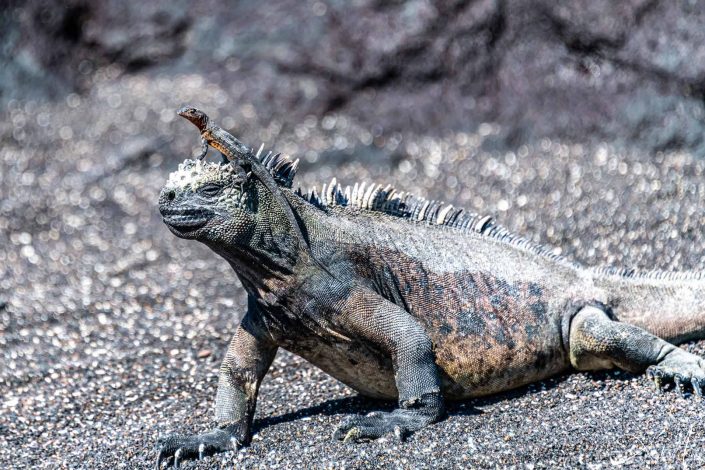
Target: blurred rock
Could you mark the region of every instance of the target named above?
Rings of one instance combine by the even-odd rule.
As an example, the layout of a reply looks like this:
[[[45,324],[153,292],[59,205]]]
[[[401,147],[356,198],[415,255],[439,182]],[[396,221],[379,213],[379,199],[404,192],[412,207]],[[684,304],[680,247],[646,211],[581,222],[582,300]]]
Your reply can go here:
[[[291,123],[313,114],[320,117],[333,111],[350,115],[365,127],[381,126],[386,130],[440,134],[451,131],[476,129],[483,122],[498,122],[503,128],[493,143],[501,149],[542,137],[622,143],[653,151],[681,148],[704,156],[705,14],[692,1],[636,0],[621,2],[579,0],[526,2],[518,0],[355,2],[214,2],[98,2],[53,0],[17,2],[3,14],[2,101],[17,97],[52,97],[65,90],[88,90],[95,72],[109,64],[128,74],[149,66],[158,66],[158,74],[203,73],[252,104],[263,120],[285,115]]]
[[[181,53],[183,37],[189,23],[184,1],[164,2],[133,2],[111,1],[91,2],[87,0],[31,0],[26,2],[14,2],[2,12],[0,38],[2,45],[0,56],[3,66],[5,79],[0,86],[1,97],[5,101],[14,97],[41,99],[71,90],[87,90],[91,85],[91,78],[98,68],[110,65],[116,65],[128,71],[134,71],[146,66],[165,62]]]

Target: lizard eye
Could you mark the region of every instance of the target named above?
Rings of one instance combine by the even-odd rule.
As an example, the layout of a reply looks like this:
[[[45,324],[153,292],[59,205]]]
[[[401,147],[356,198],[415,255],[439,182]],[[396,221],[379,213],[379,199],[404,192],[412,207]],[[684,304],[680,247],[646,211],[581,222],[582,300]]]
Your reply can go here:
[[[207,197],[212,197],[217,196],[220,192],[222,188],[219,186],[215,184],[208,184],[204,186],[198,191],[202,194]]]

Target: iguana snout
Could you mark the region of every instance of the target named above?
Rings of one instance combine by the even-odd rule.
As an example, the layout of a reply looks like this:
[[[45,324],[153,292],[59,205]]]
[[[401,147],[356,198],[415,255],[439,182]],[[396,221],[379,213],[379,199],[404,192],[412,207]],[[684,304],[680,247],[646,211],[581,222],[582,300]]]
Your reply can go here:
[[[159,209],[164,222],[174,234],[181,237],[190,238],[200,229],[206,225],[215,215],[214,211],[202,203],[195,194],[188,194],[185,192],[178,192],[172,188],[166,188],[161,191],[159,202]]]

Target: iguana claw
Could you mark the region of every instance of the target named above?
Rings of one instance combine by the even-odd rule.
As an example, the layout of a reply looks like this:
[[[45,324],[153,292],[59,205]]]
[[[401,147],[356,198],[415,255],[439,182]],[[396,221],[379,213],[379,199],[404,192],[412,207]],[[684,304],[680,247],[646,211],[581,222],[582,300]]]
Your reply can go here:
[[[681,397],[685,396],[684,384],[683,383],[684,378],[681,375],[677,374],[673,377],[674,384],[676,390]]]
[[[174,469],[178,469],[180,465],[180,460],[182,456],[183,452],[183,448],[179,448],[174,454],[174,460],[173,467]]]
[[[685,392],[690,392],[697,397],[702,397],[705,386],[705,361],[696,355],[687,352],[681,349],[675,349],[662,360],[656,365],[650,366],[646,372],[647,377],[653,381],[660,391],[664,383],[672,383],[681,396],[685,396]]]
[[[354,427],[348,431],[343,439],[343,442],[346,443],[351,440],[353,441],[357,438],[360,433],[359,428],[355,427]]]
[[[394,429],[394,435],[396,439],[400,442],[404,442],[406,439],[406,435],[405,433],[400,426],[395,426]]]
[[[178,468],[183,461],[198,458],[199,460],[217,453],[228,451],[237,451],[244,444],[225,429],[217,429],[203,434],[193,436],[173,435],[168,436],[159,440],[160,449],[156,464],[156,469],[160,469],[163,462],[173,462],[173,467]]]
[[[646,372],[647,377],[653,382],[657,392],[663,392],[663,385],[662,376],[663,374],[659,371],[654,370],[653,368],[649,368]]]

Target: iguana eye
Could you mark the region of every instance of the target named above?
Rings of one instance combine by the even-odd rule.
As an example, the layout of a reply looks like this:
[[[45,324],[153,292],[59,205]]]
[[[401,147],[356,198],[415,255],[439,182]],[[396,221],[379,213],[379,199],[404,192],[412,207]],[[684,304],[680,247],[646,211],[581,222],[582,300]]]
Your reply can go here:
[[[222,188],[219,186],[215,184],[208,184],[200,188],[199,192],[203,195],[207,197],[212,197],[217,196],[220,192]]]

